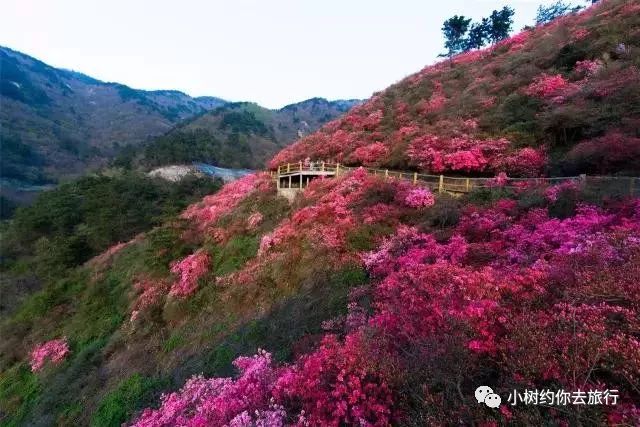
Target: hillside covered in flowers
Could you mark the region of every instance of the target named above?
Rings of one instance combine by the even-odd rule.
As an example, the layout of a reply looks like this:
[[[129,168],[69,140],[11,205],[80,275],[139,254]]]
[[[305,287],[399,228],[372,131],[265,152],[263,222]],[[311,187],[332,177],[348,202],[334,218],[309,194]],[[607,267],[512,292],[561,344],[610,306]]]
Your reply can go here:
[[[217,426],[630,425],[640,425],[640,200],[627,186],[620,192],[579,179],[554,185],[546,181],[505,187],[503,180],[458,197],[356,168],[335,178],[313,180],[291,203],[279,195],[270,173],[252,174],[230,183],[154,229],[116,245],[26,298],[19,308],[0,321],[0,424],[10,426]],[[563,171],[631,174],[638,166],[633,149],[638,149],[640,24],[638,2],[607,0],[582,12],[513,38],[488,51],[473,52],[428,68],[385,91],[344,117],[278,154],[271,163],[325,158],[353,164],[475,175],[536,175]],[[594,398],[591,404],[532,404],[525,390],[578,392]],[[503,401],[497,409],[478,403],[474,391],[488,385]],[[566,68],[555,63],[561,49],[577,59]],[[595,169],[580,164],[570,159],[589,159]],[[594,99],[589,88],[609,91]],[[573,118],[581,122],[580,130],[569,128]],[[551,130],[549,120],[567,131]]]
[[[349,165],[360,165],[438,173],[469,175],[506,173],[511,176],[594,174],[639,174],[640,142],[638,131],[638,109],[640,105],[640,29],[640,5],[634,1],[605,1],[580,13],[561,17],[543,26],[525,30],[486,49],[470,51],[427,67],[384,90],[346,115],[325,125],[321,130],[284,149],[269,163],[272,168],[284,163],[301,161],[307,157],[332,160]]]

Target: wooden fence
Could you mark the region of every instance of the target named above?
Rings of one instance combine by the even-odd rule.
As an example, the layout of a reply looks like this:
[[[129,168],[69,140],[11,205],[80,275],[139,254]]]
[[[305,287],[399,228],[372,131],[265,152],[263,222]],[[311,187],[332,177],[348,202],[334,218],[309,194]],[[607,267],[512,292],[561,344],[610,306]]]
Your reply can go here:
[[[594,189],[614,195],[625,195],[640,196],[640,178],[623,176],[595,176],[579,175],[581,176],[559,177],[522,178],[507,178],[500,188],[515,189],[524,186],[547,186],[569,181],[580,183]],[[495,178],[479,177],[457,177],[441,175],[435,175],[362,167],[366,171],[375,176],[381,176],[387,179],[402,179],[410,181],[417,185],[424,185],[435,191],[461,194],[484,188],[493,188],[497,187]],[[309,176],[335,176],[361,168],[341,165],[337,163],[315,162],[306,163],[298,162],[279,166],[277,171],[271,171],[272,177],[277,178],[288,177],[292,175]]]

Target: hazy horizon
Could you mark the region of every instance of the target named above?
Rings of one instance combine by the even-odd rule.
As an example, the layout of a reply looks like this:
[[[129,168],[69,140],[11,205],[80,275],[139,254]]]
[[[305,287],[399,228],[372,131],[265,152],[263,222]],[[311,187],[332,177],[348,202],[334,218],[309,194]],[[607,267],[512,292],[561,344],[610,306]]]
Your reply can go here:
[[[269,108],[276,108],[315,97],[330,99],[363,99],[412,73],[438,60],[437,55],[443,51],[442,21],[458,13],[477,20],[508,4],[516,10],[514,32],[533,23],[538,5],[553,3],[553,0],[473,1],[453,0],[444,4],[427,4],[413,0],[390,2],[357,0],[345,4],[336,0],[318,3],[283,0],[268,2],[242,0],[228,4],[191,0],[177,3],[165,0],[146,5],[115,0],[105,9],[100,3],[65,0],[54,3],[39,0],[10,0],[3,6],[3,18],[0,27],[0,45],[25,53],[55,67],[73,70],[107,82],[118,82],[137,89],[152,90],[178,90],[193,96],[215,96],[230,101],[251,101]],[[586,5],[582,0],[571,3]]]

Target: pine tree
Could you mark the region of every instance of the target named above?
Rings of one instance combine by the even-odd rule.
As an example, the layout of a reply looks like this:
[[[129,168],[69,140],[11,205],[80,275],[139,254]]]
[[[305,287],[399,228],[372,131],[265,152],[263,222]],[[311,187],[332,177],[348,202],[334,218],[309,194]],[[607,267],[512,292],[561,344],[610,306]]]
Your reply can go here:
[[[488,18],[483,18],[480,23],[473,23],[470,28],[468,37],[467,37],[465,45],[465,50],[478,49],[482,48],[486,43],[488,39],[490,26],[490,22]]]
[[[515,13],[515,10],[505,5],[500,11],[494,10],[489,18],[490,23],[489,30],[489,38],[492,43],[496,43],[509,37],[509,34],[512,28],[513,22],[513,17]]]
[[[459,53],[465,50],[466,42],[465,34],[467,33],[471,19],[456,15],[444,22],[442,29],[445,39],[445,47],[447,50],[447,54],[441,54],[441,56],[447,56],[450,58]]]
[[[561,0],[556,1],[558,2],[548,6],[539,5],[536,18],[536,25],[542,25],[552,21],[557,18],[564,15],[569,13],[573,13],[578,11],[583,8],[580,6],[573,6],[569,4],[565,3]]]

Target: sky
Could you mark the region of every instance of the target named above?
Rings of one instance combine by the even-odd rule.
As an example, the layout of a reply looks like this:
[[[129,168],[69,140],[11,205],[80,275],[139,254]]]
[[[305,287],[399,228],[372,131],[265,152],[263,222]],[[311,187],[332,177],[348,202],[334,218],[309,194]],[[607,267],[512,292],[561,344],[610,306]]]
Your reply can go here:
[[[76,70],[104,81],[117,82],[139,89],[177,89],[194,96],[216,96],[232,101],[253,101],[269,108],[276,108],[316,96],[332,99],[366,98],[437,60],[437,55],[444,51],[441,27],[444,20],[456,14],[461,14],[477,20],[508,4],[516,10],[514,30],[533,23],[539,4],[553,4],[554,0],[442,0],[206,0],[3,0],[0,22],[0,44],[33,56],[53,66]],[[574,5],[587,3],[573,0]]]

